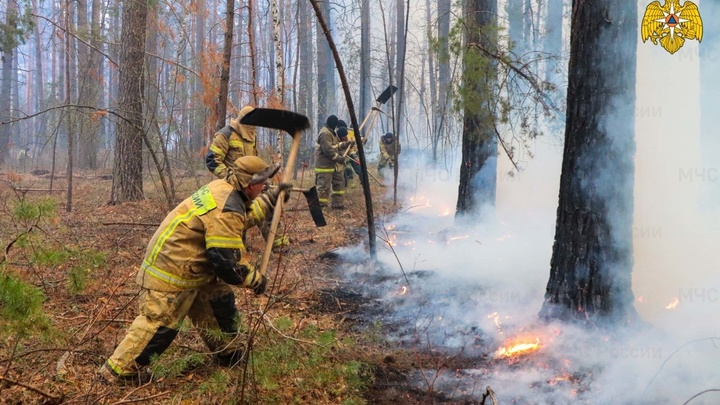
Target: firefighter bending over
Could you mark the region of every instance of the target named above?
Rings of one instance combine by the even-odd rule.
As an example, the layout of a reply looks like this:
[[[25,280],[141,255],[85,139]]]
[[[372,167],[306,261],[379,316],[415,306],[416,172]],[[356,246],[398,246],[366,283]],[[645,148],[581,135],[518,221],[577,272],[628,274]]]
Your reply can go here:
[[[292,185],[287,182],[262,194],[266,181],[277,172],[279,165],[270,166],[255,155],[236,159],[227,178],[212,181],[198,190],[168,214],[151,239],[136,279],[140,287],[140,313],[130,326],[125,337],[99,371],[104,380],[115,383],[141,382],[147,378],[146,368],[154,357],[162,354],[175,338],[186,315],[199,331],[204,342],[220,365],[232,365],[242,360],[245,350],[238,336],[237,320],[238,316],[232,285],[249,288],[259,295],[266,290],[267,278],[256,271],[252,260],[246,253],[241,235],[243,229],[263,221],[272,213],[280,191],[289,189]]]

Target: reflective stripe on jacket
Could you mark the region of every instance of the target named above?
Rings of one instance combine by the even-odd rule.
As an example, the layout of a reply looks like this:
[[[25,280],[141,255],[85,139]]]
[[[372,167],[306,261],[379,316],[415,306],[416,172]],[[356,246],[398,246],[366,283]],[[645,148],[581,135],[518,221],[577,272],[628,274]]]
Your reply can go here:
[[[228,170],[237,159],[244,156],[257,156],[257,149],[254,134],[248,134],[249,131],[243,131],[231,125],[227,125],[215,133],[211,145],[206,156],[206,165],[209,170],[219,178],[226,178]]]
[[[137,283],[145,288],[161,291],[178,291],[197,288],[214,279],[215,275],[212,265],[206,256],[206,250],[212,248],[224,248],[236,250],[238,260],[246,255],[242,237],[243,229],[257,224],[259,218],[263,218],[272,208],[272,203],[266,198],[258,198],[252,204],[248,204],[248,198],[224,180],[215,180],[202,187],[182,202],[167,215],[149,242],[145,256],[136,279]]]

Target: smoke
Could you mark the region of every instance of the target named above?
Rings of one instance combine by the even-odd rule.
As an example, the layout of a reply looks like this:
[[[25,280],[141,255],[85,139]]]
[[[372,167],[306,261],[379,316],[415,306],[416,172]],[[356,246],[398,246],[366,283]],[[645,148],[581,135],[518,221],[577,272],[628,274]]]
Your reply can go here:
[[[479,399],[490,384],[501,403],[572,404],[631,404],[682,403],[703,390],[718,388],[720,351],[720,272],[716,271],[720,259],[720,217],[699,202],[702,188],[720,182],[720,175],[700,159],[700,86],[720,87],[720,81],[699,83],[698,42],[688,40],[680,51],[672,56],[656,45],[638,43],[635,119],[635,162],[633,237],[634,253],[633,290],[640,321],[638,325],[589,329],[562,323],[541,324],[537,320],[548,278],[554,236],[562,147],[552,142],[563,133],[550,133],[535,141],[534,156],[521,173],[509,177],[510,161],[501,153],[498,159],[497,205],[493,216],[478,224],[455,218],[459,161],[441,170],[405,150],[400,157],[400,213],[380,220],[378,235],[389,243],[379,245],[380,268],[353,267],[346,274],[351,278],[381,273],[381,281],[368,286],[382,307],[389,338],[403,347],[468,357],[468,366],[461,370],[443,370],[434,363],[420,364],[412,377],[417,387],[457,397],[469,394]],[[528,343],[539,339],[540,349],[516,360],[496,358],[496,349],[517,337]],[[718,403],[719,395],[709,392],[691,403]],[[646,5],[639,1],[640,17]]]

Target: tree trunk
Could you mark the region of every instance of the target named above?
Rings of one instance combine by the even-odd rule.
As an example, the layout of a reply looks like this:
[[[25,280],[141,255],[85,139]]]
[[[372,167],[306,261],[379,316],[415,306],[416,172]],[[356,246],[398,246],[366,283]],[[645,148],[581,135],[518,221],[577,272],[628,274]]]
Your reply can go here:
[[[623,0],[575,0],[573,4],[566,129],[555,237],[550,274],[541,315],[545,318],[575,319],[592,323],[602,319],[625,323],[634,318],[633,295],[631,288],[631,273],[633,265],[632,231],[634,166],[634,122],[637,26],[637,4]]]
[[[72,212],[73,184],[74,139],[75,139],[73,128],[73,108],[71,107],[72,99],[72,94],[70,90],[71,65],[71,26],[70,21],[72,16],[69,5],[70,0],[66,0],[65,7],[65,74],[66,78],[65,83],[65,101],[67,113],[65,117],[66,119],[66,129],[68,136],[67,161],[66,177],[67,179],[67,189],[66,212]]]
[[[4,45],[9,45],[7,49],[0,49],[3,51],[2,66],[2,79],[0,85],[0,166],[4,163],[9,156],[9,152],[11,129],[11,125],[7,124],[11,118],[11,91],[12,73],[17,44],[0,44],[0,48]],[[18,10],[16,1],[9,1],[6,17],[6,23],[8,27],[12,27],[17,23]]]
[[[361,37],[360,44],[360,78],[359,101],[359,111],[363,114],[367,114],[370,110],[372,102],[372,86],[371,75],[372,73],[371,46],[370,42],[371,36],[370,0],[361,0],[361,6],[360,23],[361,27],[360,32]],[[364,135],[358,134],[358,138]]]
[[[88,10],[88,0],[78,0],[78,34],[83,41],[77,41],[78,53],[78,69],[81,73],[78,78],[79,91],[78,96],[78,105],[99,108],[99,93],[100,73],[98,69],[99,59],[96,51],[86,44],[99,45],[99,38],[94,37],[99,34],[99,13],[100,2],[96,0],[92,2],[92,17],[90,23],[87,18]],[[78,114],[78,140],[80,140],[78,147],[78,159],[79,167],[85,169],[97,169],[97,161],[99,121],[92,111]]]
[[[327,116],[338,113],[334,110],[338,107],[332,101],[330,93],[334,91],[334,65],[328,44],[325,38],[325,35],[320,24],[316,24],[317,58],[318,73],[317,83],[318,99],[317,112],[317,126],[318,130],[323,126]],[[329,0],[317,1],[317,2],[326,20],[329,20],[330,7]]]
[[[439,48],[437,65],[438,64],[437,101],[433,118],[432,143],[433,162],[437,162],[439,157],[438,154],[445,127],[444,122],[446,117],[450,110],[450,98],[451,76],[449,45],[449,34],[451,11],[451,0],[438,0],[438,38]],[[433,92],[433,85],[431,80],[431,95]]]
[[[456,217],[465,216],[482,216],[495,205],[497,158],[497,141],[495,135],[495,121],[494,112],[495,98],[494,89],[496,78],[495,63],[482,55],[477,46],[494,53],[497,46],[497,0],[469,0],[466,4],[465,15],[468,22],[465,33],[466,48],[464,53],[463,82],[466,91],[463,96],[464,102],[463,136],[462,143],[462,159]]]
[[[257,74],[258,68],[256,54],[256,44],[254,32],[254,0],[248,0],[248,24],[247,28],[251,61],[250,62],[252,92],[254,105],[259,107],[260,89],[258,83]]]
[[[315,97],[313,92],[315,79],[313,73],[313,43],[312,26],[309,2],[301,1],[297,3],[298,7],[299,29],[298,33],[299,49],[299,70],[298,74],[299,80],[297,92],[298,96],[298,111],[311,117],[315,111],[314,107]],[[310,164],[313,156],[312,152],[315,144],[315,139],[311,136],[304,137],[305,141],[302,155],[298,160],[298,164],[302,161]],[[311,118],[310,122],[316,122]]]
[[[202,95],[205,90],[203,82],[200,76],[193,77],[194,86],[193,90],[195,98],[191,128],[192,127],[189,157],[195,161],[194,157],[199,154],[205,139],[203,135],[206,127],[206,108],[202,101]],[[195,68],[197,72],[204,72],[204,66],[205,38],[206,10],[205,0],[196,0],[197,10],[194,14],[196,25],[194,36],[194,54]],[[194,161],[188,162],[190,167],[195,167]]]
[[[143,131],[143,106],[142,99],[144,91],[144,76],[143,72],[146,29],[148,9],[147,2],[140,0],[128,0],[123,7],[122,20],[121,41],[122,45],[120,59],[119,98],[118,103],[122,118],[118,124],[118,131],[115,146],[113,194],[112,201],[117,202],[143,200],[142,155]]]
[[[217,119],[215,125],[216,131],[224,127],[227,114],[227,105],[229,89],[229,84],[232,54],[234,27],[234,0],[226,0],[226,7],[225,30],[224,39],[223,58],[220,76],[220,80],[218,100],[216,107],[216,115]]]
[[[283,46],[281,34],[281,17],[279,8],[277,4],[279,0],[272,0],[273,37],[273,41],[275,49],[275,68],[276,82],[275,95],[279,108],[285,108],[284,92],[285,88],[285,65],[283,53]],[[285,134],[281,131],[277,131],[277,148],[276,150],[277,158],[276,162],[283,166],[284,140]]]

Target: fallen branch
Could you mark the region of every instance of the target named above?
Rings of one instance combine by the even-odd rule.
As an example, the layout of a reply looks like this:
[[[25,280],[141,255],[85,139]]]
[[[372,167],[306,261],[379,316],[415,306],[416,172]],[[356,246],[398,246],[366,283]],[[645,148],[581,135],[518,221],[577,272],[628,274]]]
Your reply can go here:
[[[129,404],[130,403],[141,402],[160,397],[168,394],[172,391],[165,391],[160,393],[152,395],[147,397],[135,399],[123,400],[113,403],[113,405]]]
[[[160,225],[158,224],[143,223],[123,222],[103,222],[102,225],[107,226],[140,226],[153,227],[157,227]]]
[[[66,395],[62,394],[58,397],[51,395],[39,389],[25,384],[18,381],[13,380],[6,377],[0,376],[0,381],[1,381],[27,389],[36,393],[48,399],[49,400],[43,403],[48,404],[61,404],[64,400],[65,396]]]
[[[720,389],[709,389],[696,394],[689,399],[681,405],[686,405],[692,401],[694,399],[706,393],[711,392],[720,392]]]
[[[492,401],[493,405],[497,405],[497,400],[494,392],[489,385],[486,388],[486,392],[484,393],[482,398],[481,405],[484,405],[485,403],[486,398],[490,397]]]

